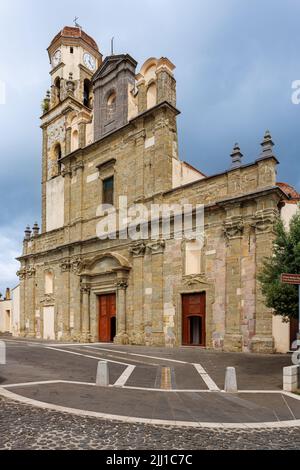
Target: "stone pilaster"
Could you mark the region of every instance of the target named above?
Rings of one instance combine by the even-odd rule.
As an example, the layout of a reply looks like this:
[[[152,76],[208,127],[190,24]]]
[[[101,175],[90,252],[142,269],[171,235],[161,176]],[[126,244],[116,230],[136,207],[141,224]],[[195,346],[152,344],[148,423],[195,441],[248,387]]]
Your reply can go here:
[[[84,148],[86,145],[86,123],[85,121],[81,121],[78,125],[79,137],[79,148]]]
[[[133,305],[134,309],[133,314],[133,328],[132,333],[130,337],[130,342],[133,344],[144,344],[144,276],[144,256],[146,248],[144,242],[138,242],[131,247],[131,252],[133,256],[133,284],[134,296]]]
[[[62,261],[60,265],[60,279],[58,288],[59,292],[59,298],[65,300],[59,304],[60,322],[62,326],[62,340],[66,341],[70,339],[70,264],[67,258],[66,260]]]
[[[152,260],[152,344],[158,346],[162,346],[165,344],[164,327],[164,317],[163,294],[163,263],[165,244],[165,240],[159,240],[148,244],[147,249],[151,254]]]
[[[17,272],[17,276],[19,277],[20,285],[20,323],[19,327],[20,331],[20,336],[25,336],[26,332],[25,317],[26,295],[26,270],[24,267],[20,267],[22,268]]]
[[[31,337],[35,337],[35,332],[36,334],[35,327],[35,274],[36,272],[34,266],[29,266],[26,271],[27,278],[26,287],[26,293],[25,297],[26,301],[25,326],[26,330],[26,336]]]
[[[71,134],[72,130],[71,127],[67,127],[66,129],[65,146],[65,152],[67,156],[70,152],[71,154]]]
[[[127,333],[126,320],[126,292],[128,285],[125,280],[118,280],[117,283],[117,335],[114,341],[117,344],[129,344],[129,338]]]
[[[137,83],[138,93],[138,113],[140,114],[147,110],[147,92],[144,79],[142,79]]]
[[[67,226],[70,224],[71,220],[71,170],[68,162],[68,166],[63,169],[62,171],[62,175],[64,179],[64,225]]]
[[[83,284],[81,287],[81,294],[82,300],[81,304],[82,318],[82,328],[81,341],[84,342],[88,342],[90,339],[90,309],[89,311],[90,303],[90,287],[86,285]]]
[[[143,154],[144,156],[145,136],[145,131],[143,130],[139,132],[134,136],[135,142],[135,151],[136,157],[135,168],[136,174],[140,176],[135,179],[135,200],[141,200],[144,196],[144,159]]]
[[[243,231],[244,230],[242,218],[239,214],[240,210],[238,206],[229,210],[224,225],[224,233],[227,240],[226,255],[226,296],[225,319],[225,327],[224,350],[237,351],[241,351],[243,346],[242,341],[242,337],[240,328],[241,320],[241,246]]]
[[[266,307],[264,297],[261,290],[261,285],[257,279],[257,275],[262,268],[264,259],[272,255],[272,245],[274,237],[273,227],[278,213],[276,208],[258,210],[255,216],[253,227],[255,228],[256,244],[256,287],[255,318],[255,336],[253,336],[251,343],[251,348],[252,352],[263,353],[272,353],[274,350],[274,340],[272,334],[272,310]]]
[[[42,140],[43,138],[42,157],[42,228],[41,226],[43,234],[46,230],[46,193],[47,171],[47,146],[48,144],[47,129],[45,126],[43,129],[43,135]]]

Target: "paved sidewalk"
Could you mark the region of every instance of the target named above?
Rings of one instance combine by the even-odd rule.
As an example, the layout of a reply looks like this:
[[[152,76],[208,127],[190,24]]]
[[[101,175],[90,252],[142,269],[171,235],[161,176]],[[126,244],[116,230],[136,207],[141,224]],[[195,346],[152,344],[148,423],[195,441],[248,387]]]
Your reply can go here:
[[[176,422],[196,423],[278,423],[284,421],[291,421],[300,420],[300,401],[289,396],[279,393],[251,393],[227,394],[223,392],[170,392],[141,390],[109,387],[100,387],[70,383],[51,383],[19,387],[8,387],[8,391],[37,401],[72,409],[89,411],[104,414],[110,419],[121,419],[132,418],[150,420],[156,420]]]
[[[129,423],[118,423],[91,418],[80,417],[41,409],[16,403],[12,401],[0,399],[0,449],[45,450],[123,450],[224,450],[230,449],[235,450],[300,450],[300,428],[292,428],[252,430],[244,430],[202,429],[155,426]]]

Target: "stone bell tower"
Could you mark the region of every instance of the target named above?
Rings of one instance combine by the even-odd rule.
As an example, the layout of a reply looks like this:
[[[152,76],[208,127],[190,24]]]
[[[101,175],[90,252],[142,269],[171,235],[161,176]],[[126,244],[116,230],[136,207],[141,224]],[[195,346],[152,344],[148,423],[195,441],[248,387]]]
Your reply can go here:
[[[42,231],[46,232],[60,228],[64,225],[64,189],[63,168],[60,162],[61,158],[70,153],[93,142],[93,100],[92,77],[102,62],[102,56],[95,41],[79,27],[64,27],[54,38],[47,50],[49,56],[51,68],[50,74],[51,78],[51,87],[42,103],[43,114],[41,119],[43,132],[43,161],[42,184]]]

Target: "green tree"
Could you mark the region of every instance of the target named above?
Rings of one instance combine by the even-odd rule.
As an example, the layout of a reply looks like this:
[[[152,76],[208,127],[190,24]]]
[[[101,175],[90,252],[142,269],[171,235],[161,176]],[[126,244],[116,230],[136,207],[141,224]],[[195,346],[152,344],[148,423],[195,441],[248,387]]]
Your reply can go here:
[[[274,310],[274,314],[290,318],[298,318],[298,286],[281,283],[280,277],[282,273],[300,274],[300,213],[297,213],[291,220],[288,230],[286,229],[282,221],[279,219],[275,226],[275,238],[273,246],[273,253],[271,257],[265,259],[262,270],[258,277],[261,285],[263,294],[266,300],[266,305]]]

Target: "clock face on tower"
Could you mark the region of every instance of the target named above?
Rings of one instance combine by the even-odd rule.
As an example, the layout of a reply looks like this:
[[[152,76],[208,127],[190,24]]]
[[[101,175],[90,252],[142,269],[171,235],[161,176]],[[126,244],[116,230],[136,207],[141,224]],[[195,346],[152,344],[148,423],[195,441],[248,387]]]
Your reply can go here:
[[[96,63],[95,59],[91,54],[87,53],[85,53],[83,57],[83,60],[84,64],[89,70],[94,71],[96,68]]]
[[[59,49],[53,54],[52,59],[52,66],[55,67],[61,62],[61,50]]]

